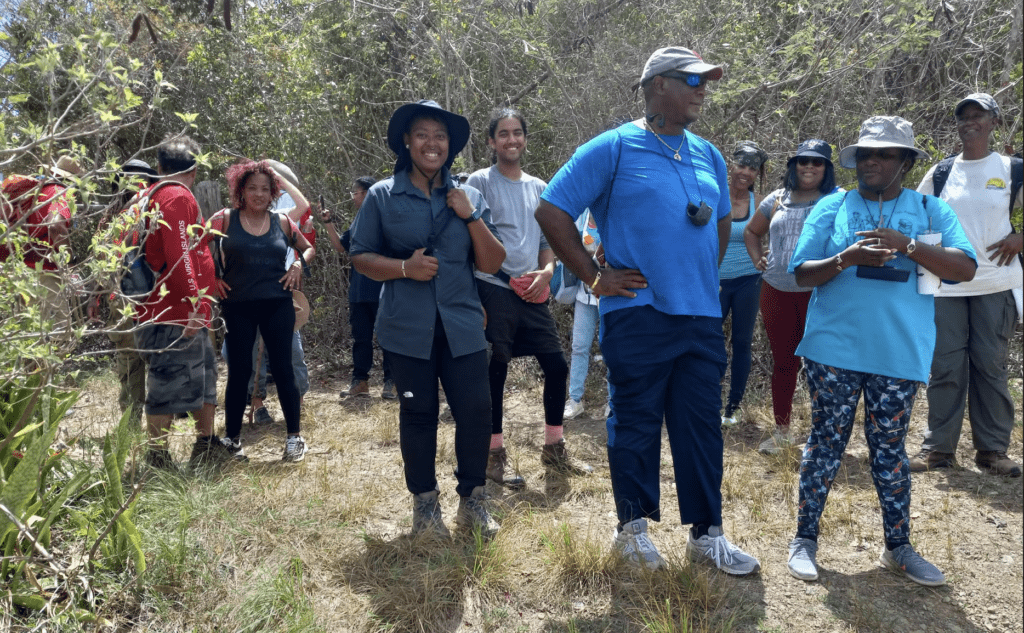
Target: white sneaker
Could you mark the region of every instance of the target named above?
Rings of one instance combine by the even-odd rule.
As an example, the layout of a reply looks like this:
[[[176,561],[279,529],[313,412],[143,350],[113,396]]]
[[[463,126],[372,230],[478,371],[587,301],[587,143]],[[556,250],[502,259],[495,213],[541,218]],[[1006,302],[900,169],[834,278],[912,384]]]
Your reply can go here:
[[[577,401],[571,398],[568,398],[565,404],[563,415],[563,419],[573,419],[579,416],[584,410],[584,408],[581,401]]]
[[[724,416],[721,417],[721,427],[731,427],[736,425],[740,423],[738,411],[731,416],[728,417]]]
[[[307,450],[306,444],[304,440],[301,436],[288,436],[282,460],[288,462],[297,462],[302,461]]]
[[[666,563],[649,537],[647,531],[647,520],[640,518],[625,524],[621,531],[616,530],[613,536],[613,548],[619,551],[626,561],[636,567],[645,567],[651,570],[655,570],[665,567]]]
[[[788,569],[791,575],[802,580],[809,581],[818,580],[818,571],[816,565],[817,542],[808,539],[797,537],[790,542],[789,547]]]
[[[781,427],[776,427],[771,436],[759,445],[759,452],[771,455],[778,454],[793,444],[793,440],[788,428],[784,431],[777,430]]]
[[[692,561],[712,565],[729,575],[743,576],[756,572],[761,568],[757,559],[751,556],[729,542],[724,535],[720,526],[712,526],[707,534],[697,539],[689,535],[687,545],[687,554]]]

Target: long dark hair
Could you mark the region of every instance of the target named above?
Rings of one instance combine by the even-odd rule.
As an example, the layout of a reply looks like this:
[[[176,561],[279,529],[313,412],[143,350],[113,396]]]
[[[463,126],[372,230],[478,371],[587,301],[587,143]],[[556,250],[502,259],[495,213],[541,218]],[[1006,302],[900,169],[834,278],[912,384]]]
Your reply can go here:
[[[528,136],[527,122],[521,112],[514,108],[504,107],[496,110],[492,113],[492,117],[488,125],[488,137],[494,140],[497,127],[501,120],[508,118],[514,118],[519,121],[523,130],[524,137]],[[497,159],[496,152],[492,150],[491,155],[491,163],[496,165]]]

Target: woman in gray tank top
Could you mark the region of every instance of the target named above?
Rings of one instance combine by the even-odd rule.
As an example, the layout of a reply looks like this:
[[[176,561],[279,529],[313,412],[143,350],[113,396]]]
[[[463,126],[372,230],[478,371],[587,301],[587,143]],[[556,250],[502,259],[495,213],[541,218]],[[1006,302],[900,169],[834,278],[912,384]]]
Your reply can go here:
[[[817,139],[809,139],[800,144],[795,154],[788,159],[784,187],[766,196],[744,230],[744,240],[751,259],[757,269],[763,271],[764,285],[760,300],[761,312],[773,357],[771,384],[773,410],[775,426],[770,437],[759,446],[762,453],[775,454],[792,443],[790,428],[792,405],[800,363],[795,351],[803,336],[805,319],[811,292],[798,286],[794,276],[787,269],[805,220],[818,199],[837,190],[831,157],[832,149],[828,143]],[[762,238],[768,234],[770,251],[764,252]]]

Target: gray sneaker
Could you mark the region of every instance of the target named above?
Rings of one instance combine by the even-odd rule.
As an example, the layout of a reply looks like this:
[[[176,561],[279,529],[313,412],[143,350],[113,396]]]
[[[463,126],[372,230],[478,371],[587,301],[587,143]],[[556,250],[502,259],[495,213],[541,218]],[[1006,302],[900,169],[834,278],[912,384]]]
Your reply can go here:
[[[647,531],[647,519],[640,518],[627,523],[621,529],[614,532],[612,544],[613,548],[619,551],[623,558],[634,567],[645,567],[651,570],[657,570],[666,566],[666,563],[649,537]]]
[[[757,559],[751,556],[729,542],[724,535],[721,526],[712,526],[707,534],[697,539],[689,535],[687,545],[687,554],[692,561],[711,565],[730,575],[743,576],[756,572],[761,568]]]
[[[435,490],[413,496],[413,517],[412,534],[416,535],[429,532],[442,537],[450,537],[450,532],[443,522],[442,515],[438,499],[438,491]]]
[[[288,436],[286,443],[282,460],[288,462],[297,462],[302,461],[307,450],[307,446],[300,434],[293,436]]]
[[[940,586],[945,584],[945,577],[941,571],[918,554],[909,543],[890,551],[884,548],[878,562],[883,566],[904,575],[912,581],[925,586]]]
[[[472,530],[478,527],[483,535],[489,537],[499,531],[500,527],[489,513],[486,502],[489,498],[485,491],[484,485],[473,488],[472,494],[468,497],[461,497],[456,520],[457,524],[465,529]]]
[[[788,570],[793,577],[807,581],[817,580],[819,576],[816,565],[816,554],[818,546],[817,542],[808,539],[797,537],[790,542],[789,547]]]

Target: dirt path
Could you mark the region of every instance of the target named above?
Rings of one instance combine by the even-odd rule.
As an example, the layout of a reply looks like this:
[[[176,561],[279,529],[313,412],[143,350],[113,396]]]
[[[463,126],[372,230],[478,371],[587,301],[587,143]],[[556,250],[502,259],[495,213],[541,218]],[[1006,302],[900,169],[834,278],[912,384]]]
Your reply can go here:
[[[242,436],[253,462],[228,472],[216,482],[230,490],[207,519],[191,521],[187,534],[212,557],[204,564],[232,572],[216,576],[208,598],[197,594],[175,606],[153,609],[126,630],[187,630],[215,624],[226,630],[242,629],[254,596],[300,560],[302,573],[299,591],[317,627],[326,631],[500,631],[519,632],[684,630],[674,621],[689,616],[700,630],[764,631],[949,631],[955,633],[1022,630],[1022,516],[1022,481],[979,474],[968,451],[957,456],[964,469],[913,476],[913,545],[947,574],[948,586],[932,589],[917,586],[876,565],[883,539],[878,504],[870,478],[863,435],[855,433],[823,517],[819,556],[821,579],[813,584],[793,579],[786,570],[787,543],[794,533],[798,450],[770,458],[756,453],[770,413],[766,407],[747,409],[745,423],[726,432],[724,495],[726,535],[762,562],[761,574],[738,580],[685,563],[686,530],[680,526],[667,446],[662,467],[663,522],[652,525],[651,535],[672,566],[664,575],[632,574],[607,553],[614,517],[606,457],[604,421],[586,415],[567,424],[567,437],[576,454],[595,466],[595,475],[564,480],[547,479],[538,460],[542,441],[540,391],[534,375],[527,371],[509,380],[505,429],[511,456],[529,483],[526,490],[512,494],[490,484],[504,529],[491,544],[480,544],[464,534],[442,547],[409,541],[410,499],[404,488],[397,430],[397,405],[375,397],[338,400],[342,381],[317,381],[306,399],[303,431],[312,450],[303,463],[285,467],[279,462],[284,432],[281,421],[266,429],[245,428]],[[455,514],[453,424],[442,422],[438,466],[443,512],[450,525]],[[71,415],[83,421],[110,409],[112,387],[109,381],[95,385]],[[915,409],[910,452],[918,450],[926,404],[922,394]],[[808,426],[806,402],[797,402],[795,428],[805,438]],[[1018,423],[1009,454],[1021,460],[1021,427]],[[181,437],[174,451],[186,456],[189,439]],[[587,400],[588,413],[601,413],[601,403]],[[275,418],[281,418],[274,396],[268,401]],[[970,444],[966,423],[961,448]],[[305,630],[279,625],[264,630]]]

